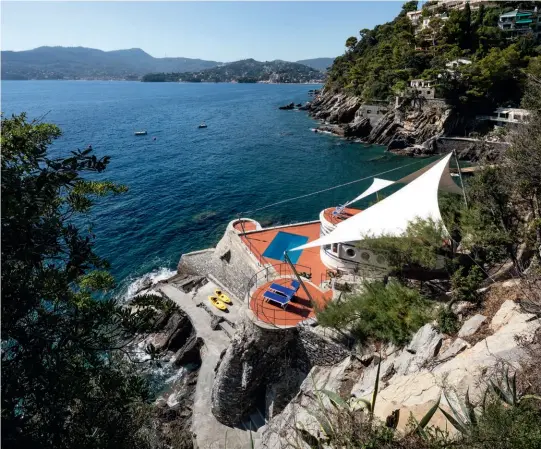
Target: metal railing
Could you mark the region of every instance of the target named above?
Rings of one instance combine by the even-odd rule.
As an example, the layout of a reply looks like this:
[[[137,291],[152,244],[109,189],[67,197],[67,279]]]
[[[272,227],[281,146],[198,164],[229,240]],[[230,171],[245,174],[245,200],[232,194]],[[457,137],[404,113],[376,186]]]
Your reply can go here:
[[[257,291],[260,287],[276,279],[289,277],[294,278],[294,275],[290,265],[285,263],[267,266],[251,277],[247,283],[246,288],[245,300],[248,306],[255,315],[255,319],[263,322],[269,325],[279,327],[275,324],[278,320],[281,326],[295,325],[303,319],[302,315],[296,315],[293,313],[284,313],[284,309],[263,299],[264,291]],[[301,276],[307,279],[312,275],[311,268],[303,265],[295,264],[295,268]],[[303,311],[308,310],[304,308]]]

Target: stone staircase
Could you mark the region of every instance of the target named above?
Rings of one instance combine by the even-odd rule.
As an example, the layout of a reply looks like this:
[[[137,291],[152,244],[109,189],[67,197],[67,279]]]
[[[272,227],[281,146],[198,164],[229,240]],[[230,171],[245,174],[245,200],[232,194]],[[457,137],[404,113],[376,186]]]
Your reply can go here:
[[[235,329],[233,325],[232,325],[227,321],[223,320],[225,321],[220,322],[219,325],[222,330],[227,334],[230,340],[235,332]]]

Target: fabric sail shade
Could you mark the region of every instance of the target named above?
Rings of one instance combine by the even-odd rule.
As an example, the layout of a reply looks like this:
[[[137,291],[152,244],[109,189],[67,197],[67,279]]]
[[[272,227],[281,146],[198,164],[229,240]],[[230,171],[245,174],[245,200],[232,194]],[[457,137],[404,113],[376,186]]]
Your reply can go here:
[[[400,235],[407,229],[408,223],[415,219],[431,219],[438,223],[442,221],[438,200],[438,191],[447,178],[454,184],[449,173],[449,163],[452,153],[439,160],[427,167],[422,174],[395,193],[356,215],[338,224],[332,232],[316,240],[292,249],[297,250],[337,243],[359,241],[366,237],[386,235]]]
[[[374,178],[372,183],[370,187],[358,196],[352,200],[346,203],[345,206],[348,206],[368,196],[381,190],[386,187],[395,183],[395,181],[386,180],[378,178]]]
[[[435,165],[438,161],[436,160],[427,166],[396,181],[392,181],[379,178],[374,178],[371,186],[358,196],[346,203],[345,206],[348,206],[356,202],[393,184],[408,184],[416,179]],[[442,175],[441,181],[439,187],[440,190],[451,193],[462,194],[462,189],[453,180],[448,169]]]

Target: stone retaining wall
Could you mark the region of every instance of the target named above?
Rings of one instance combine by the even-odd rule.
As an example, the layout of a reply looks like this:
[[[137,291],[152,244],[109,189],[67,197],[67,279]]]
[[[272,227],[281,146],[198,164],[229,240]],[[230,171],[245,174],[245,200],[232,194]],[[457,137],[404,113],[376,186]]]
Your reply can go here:
[[[477,161],[482,154],[490,157],[490,154],[496,155],[503,151],[508,147],[508,143],[498,142],[488,142],[472,139],[466,139],[447,137],[441,137],[434,141],[437,154],[446,154],[452,151],[456,150],[458,158],[464,160]]]
[[[299,325],[298,330],[297,342],[298,360],[299,368],[309,370],[314,366],[331,366],[341,362],[345,358],[351,353],[343,346],[317,335],[309,326]]]
[[[250,254],[230,222],[222,238],[214,249],[199,251],[182,255],[177,268],[179,272],[187,272],[197,274],[204,276],[213,276],[233,294],[235,295],[237,300],[243,301],[248,283],[252,276],[261,269],[254,257]]]

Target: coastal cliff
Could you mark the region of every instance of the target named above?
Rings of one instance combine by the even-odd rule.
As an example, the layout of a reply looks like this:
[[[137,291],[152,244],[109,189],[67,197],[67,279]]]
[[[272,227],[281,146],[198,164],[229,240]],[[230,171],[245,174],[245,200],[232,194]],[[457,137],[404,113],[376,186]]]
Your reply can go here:
[[[385,108],[386,112],[374,117],[368,117],[372,109],[377,106],[366,105],[360,97],[352,96],[342,93],[334,93],[329,90],[324,90],[308,106],[309,115],[324,122],[317,130],[330,132],[339,136],[349,138],[355,138],[367,143],[387,146],[390,151],[399,152],[409,149],[406,153],[413,153],[434,154],[436,150],[434,140],[452,127],[454,123],[451,107],[444,102],[436,100],[428,101],[419,106],[412,106],[410,100],[402,99],[398,104]]]

